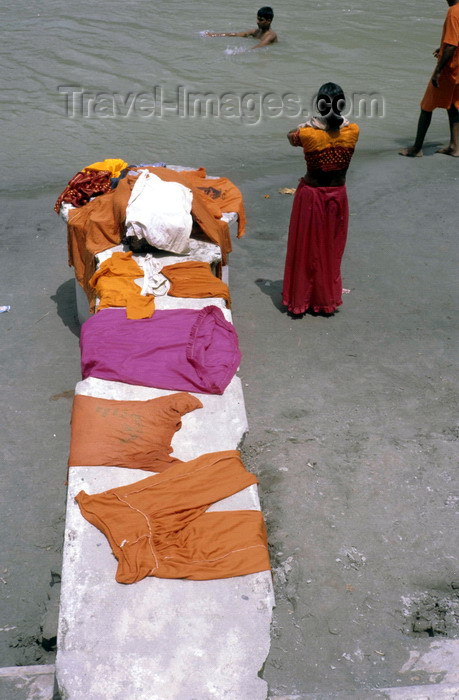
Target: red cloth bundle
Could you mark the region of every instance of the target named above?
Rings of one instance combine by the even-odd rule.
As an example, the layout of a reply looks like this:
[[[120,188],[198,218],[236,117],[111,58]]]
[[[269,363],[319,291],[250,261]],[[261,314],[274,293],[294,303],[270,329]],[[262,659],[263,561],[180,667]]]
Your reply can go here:
[[[63,202],[69,202],[75,207],[80,207],[86,204],[93,195],[107,193],[110,189],[111,172],[103,170],[87,170],[89,171],[76,173],[70,181],[65,189],[59,196],[53,209],[58,213]]]

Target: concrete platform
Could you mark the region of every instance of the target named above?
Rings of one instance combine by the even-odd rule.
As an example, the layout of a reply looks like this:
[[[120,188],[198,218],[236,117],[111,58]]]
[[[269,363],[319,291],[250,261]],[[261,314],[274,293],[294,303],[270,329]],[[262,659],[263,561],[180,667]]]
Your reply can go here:
[[[56,673],[63,700],[220,700],[265,700],[268,684],[258,676],[269,651],[271,618],[274,599],[270,572],[212,581],[161,580],[151,577],[130,586],[115,583],[116,562],[105,537],[82,517],[73,497],[82,489],[95,493],[150,476],[144,471],[118,468],[81,466],[70,468],[62,577]],[[172,438],[173,454],[186,461],[205,453],[239,448],[248,428],[240,379],[236,375],[222,396],[197,394],[204,407],[182,417],[182,429]],[[77,384],[75,393],[120,400],[147,400],[174,392],[89,378]],[[260,509],[257,487],[252,486],[213,505],[209,510]],[[156,308],[201,308],[213,303],[222,309],[226,319],[231,321],[231,313],[222,299],[182,299],[164,296],[156,298]]]
[[[57,675],[63,698],[74,700],[109,700],[113,699],[148,700],[219,698],[258,700],[266,697],[268,685],[257,676],[269,651],[269,635],[273,597],[270,572],[222,580],[200,582],[149,578],[130,586],[123,586],[114,580],[116,564],[105,537],[82,517],[73,498],[80,489],[93,493],[144,478],[148,475],[141,470],[101,467],[72,467],[70,471],[57,658]],[[223,396],[199,395],[204,407],[184,416],[181,429],[173,439],[174,455],[187,461],[205,452],[237,448],[247,429],[242,390],[239,378],[235,376]],[[114,399],[147,400],[172,392],[89,378],[77,384],[76,393]],[[253,486],[212,506],[210,510],[259,509],[257,488]]]
[[[55,665],[37,665],[35,666],[20,666],[0,668],[0,696],[1,700],[53,700],[58,697],[54,695]]]

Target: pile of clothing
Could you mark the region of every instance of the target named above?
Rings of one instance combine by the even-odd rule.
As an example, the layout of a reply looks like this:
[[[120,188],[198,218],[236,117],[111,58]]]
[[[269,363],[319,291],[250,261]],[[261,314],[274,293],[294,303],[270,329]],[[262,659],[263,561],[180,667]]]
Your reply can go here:
[[[223,216],[228,211],[238,215],[238,238],[245,234],[245,215],[242,194],[228,178],[208,178],[204,168],[178,171],[160,164],[133,166],[120,159],[108,159],[86,167],[74,176],[56,201],[55,210],[63,215],[68,224],[68,248],[69,264],[75,268],[75,276],[93,304],[94,294],[89,282],[95,271],[95,255],[124,241],[134,253],[164,250],[177,254],[189,255],[191,239],[203,238],[219,247],[221,254],[221,261],[224,266],[231,249],[229,227]]]
[[[207,178],[204,169],[178,171],[160,164],[132,166],[119,159],[107,159],[77,172],[57,201],[54,209],[68,220],[69,263],[75,267],[76,279],[86,291],[94,314],[82,325],[80,342],[82,377],[168,390],[168,395],[146,401],[125,401],[75,395],[72,413],[69,466],[124,467],[149,471],[155,474],[132,484],[90,496],[82,490],[75,498],[83,516],[105,534],[118,563],[116,581],[129,584],[148,576],[202,580],[254,573],[270,569],[265,526],[261,512],[252,510],[207,512],[210,505],[258,482],[245,468],[237,450],[208,453],[185,463],[172,455],[171,437],[180,429],[182,416],[203,406],[196,394],[223,394],[237,371],[241,358],[236,331],[223,312],[231,303],[228,286],[215,273],[222,269],[196,254],[203,242],[219,249],[218,261],[224,263],[231,248],[228,226],[222,215],[225,211],[238,213],[238,237],[244,234],[245,219],[242,197],[235,185],[225,178]],[[155,309],[155,297],[167,295],[171,297],[211,299],[211,303],[201,308]]]

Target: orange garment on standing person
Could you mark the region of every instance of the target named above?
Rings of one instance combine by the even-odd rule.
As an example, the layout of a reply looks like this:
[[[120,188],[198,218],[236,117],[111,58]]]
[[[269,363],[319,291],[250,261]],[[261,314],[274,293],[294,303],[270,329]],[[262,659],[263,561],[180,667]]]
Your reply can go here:
[[[265,523],[261,512],[256,510],[206,512],[210,505],[257,482],[256,477],[245,469],[238,451],[232,450],[202,455],[191,461],[173,465],[165,472],[134,483],[94,495],[80,491],[76,497],[82,515],[106,536],[118,563],[116,580],[121,583],[132,583],[149,576],[198,580],[225,578],[259,572],[270,569]]]
[[[459,109],[459,3],[450,7],[448,10],[443,29],[439,59],[440,61],[446,45],[451,45],[456,46],[456,50],[450,61],[443,69],[439,79],[439,88],[434,87],[430,80],[425,94],[421,103],[421,109],[430,112],[437,108],[450,109],[451,105]]]
[[[116,252],[109,258],[103,262],[89,281],[90,286],[94,289],[99,300],[96,311],[113,307],[126,307],[126,316],[130,319],[138,319],[149,318],[153,315],[155,308],[154,295],[141,296],[141,287],[135,283],[135,279],[143,278],[144,274],[142,270],[132,257],[132,251],[128,252]]]
[[[204,298],[221,297],[225,300],[228,307],[231,305],[229,289],[226,284],[212,273],[209,263],[197,261],[188,261],[162,267],[161,273],[172,283],[168,293],[171,296],[189,298]]]

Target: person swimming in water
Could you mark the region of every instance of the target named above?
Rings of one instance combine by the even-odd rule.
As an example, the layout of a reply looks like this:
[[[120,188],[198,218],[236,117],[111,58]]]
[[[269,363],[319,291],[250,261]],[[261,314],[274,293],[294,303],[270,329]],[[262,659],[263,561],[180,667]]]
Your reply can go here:
[[[276,42],[277,42],[277,34],[271,29],[271,25],[274,14],[272,8],[267,6],[264,6],[258,10],[256,19],[257,23],[257,28],[243,32],[224,32],[220,33],[210,32],[206,32],[204,36],[213,37],[251,37],[258,40],[258,43],[254,46],[250,48],[254,49],[264,47]]]

